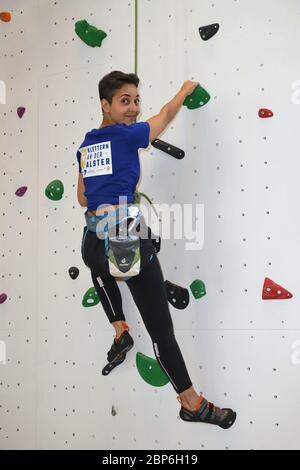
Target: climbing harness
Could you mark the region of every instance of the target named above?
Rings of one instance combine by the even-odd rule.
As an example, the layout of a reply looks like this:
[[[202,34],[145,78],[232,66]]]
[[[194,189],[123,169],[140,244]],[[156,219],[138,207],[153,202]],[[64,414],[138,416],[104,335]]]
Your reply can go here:
[[[118,207],[115,211],[105,213],[100,215],[90,216],[86,211],[85,217],[88,230],[96,233],[98,237],[104,240],[105,248],[105,254],[108,260],[109,274],[117,278],[128,278],[139,275],[141,268],[141,251],[143,246],[141,243],[141,237],[148,238],[148,228],[146,224],[142,213],[137,205],[133,204]]]

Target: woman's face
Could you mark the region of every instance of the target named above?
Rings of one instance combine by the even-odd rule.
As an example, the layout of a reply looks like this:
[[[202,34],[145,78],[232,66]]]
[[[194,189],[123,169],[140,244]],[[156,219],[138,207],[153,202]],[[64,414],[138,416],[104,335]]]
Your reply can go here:
[[[101,100],[103,110],[106,114],[106,118],[110,120],[114,124],[121,124],[123,123],[129,125],[136,122],[137,118],[141,111],[140,106],[140,97],[139,92],[136,86],[131,84],[125,84],[121,89],[117,90],[115,94],[111,106],[106,99]]]

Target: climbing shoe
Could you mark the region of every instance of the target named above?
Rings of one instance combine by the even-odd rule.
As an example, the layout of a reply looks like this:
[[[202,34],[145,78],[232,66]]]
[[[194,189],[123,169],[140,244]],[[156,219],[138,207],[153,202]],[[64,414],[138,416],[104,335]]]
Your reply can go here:
[[[108,351],[107,356],[108,363],[102,371],[102,375],[107,375],[117,366],[121,364],[125,360],[127,352],[133,347],[134,343],[133,339],[129,333],[129,329],[125,322],[123,322],[123,327],[126,328],[120,336],[119,338],[115,338],[110,350]]]
[[[227,429],[231,427],[234,423],[236,419],[236,412],[228,408],[224,408],[222,409],[216,406],[202,397],[200,397],[199,402],[199,407],[194,411],[190,411],[183,407],[180,397],[176,397],[181,404],[181,408],[179,414],[180,418],[185,421],[194,422],[199,422],[211,424],[220,426],[223,429]]]

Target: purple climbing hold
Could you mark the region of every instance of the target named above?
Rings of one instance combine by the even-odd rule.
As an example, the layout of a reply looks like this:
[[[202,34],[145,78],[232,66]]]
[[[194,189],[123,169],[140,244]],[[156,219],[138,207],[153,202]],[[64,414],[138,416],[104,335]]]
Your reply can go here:
[[[7,299],[7,295],[4,293],[0,295],[0,304],[4,303]]]
[[[27,187],[25,186],[18,188],[16,192],[15,191],[15,195],[19,196],[20,197],[21,197],[26,193],[27,189]]]
[[[17,112],[19,118],[22,118],[24,114],[26,109],[23,107],[18,107]]]

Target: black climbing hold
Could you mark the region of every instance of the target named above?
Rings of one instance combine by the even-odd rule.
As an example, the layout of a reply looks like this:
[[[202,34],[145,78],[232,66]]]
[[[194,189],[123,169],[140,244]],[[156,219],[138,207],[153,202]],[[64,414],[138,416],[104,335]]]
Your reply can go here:
[[[168,281],[165,281],[165,286],[167,293],[168,301],[176,308],[181,310],[186,308],[189,304],[189,293],[188,289],[184,288],[181,287]]]
[[[73,280],[77,278],[79,274],[79,269],[76,267],[72,267],[70,268],[69,269],[69,274],[70,276]]]
[[[156,139],[150,144],[154,147],[168,154],[177,159],[183,159],[185,156],[185,152],[182,150],[170,144],[159,139]]]
[[[206,41],[210,39],[219,31],[219,27],[220,27],[218,23],[214,23],[216,24],[213,24],[205,26],[199,28],[199,32],[201,37],[204,41]]]

